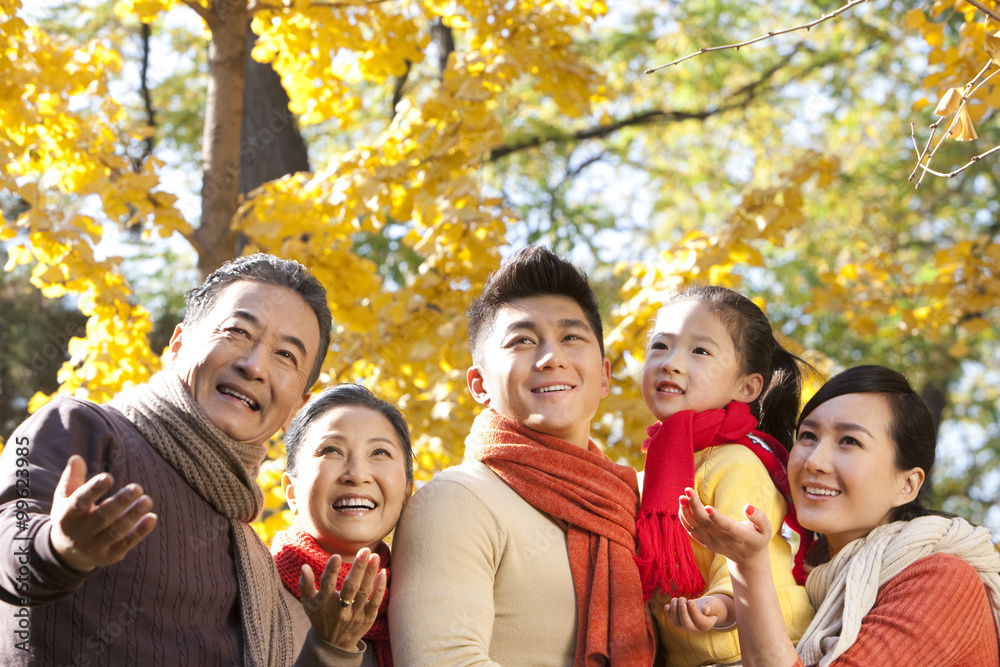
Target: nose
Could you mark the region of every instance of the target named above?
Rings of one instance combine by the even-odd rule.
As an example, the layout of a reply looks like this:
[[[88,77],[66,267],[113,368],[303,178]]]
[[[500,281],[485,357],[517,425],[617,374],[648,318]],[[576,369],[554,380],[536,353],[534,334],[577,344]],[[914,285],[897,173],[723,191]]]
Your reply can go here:
[[[681,362],[681,356],[677,351],[677,347],[673,347],[670,349],[662,352],[662,358],[660,366],[661,370],[671,373],[679,373],[683,372],[683,366]]]
[[[265,380],[267,376],[267,351],[263,345],[259,344],[253,344],[246,349],[236,360],[235,366],[240,373],[246,378],[250,380]]]
[[[370,479],[371,468],[366,458],[362,456],[350,455],[346,459],[341,474],[340,479],[341,483],[352,485],[358,485],[362,484]]]
[[[539,356],[536,362],[536,368],[540,370],[565,367],[565,352],[559,344],[555,343],[543,343],[538,346]]]
[[[831,448],[820,441],[811,447],[803,462],[803,466],[808,472],[819,473],[829,472],[832,468],[830,457]]]

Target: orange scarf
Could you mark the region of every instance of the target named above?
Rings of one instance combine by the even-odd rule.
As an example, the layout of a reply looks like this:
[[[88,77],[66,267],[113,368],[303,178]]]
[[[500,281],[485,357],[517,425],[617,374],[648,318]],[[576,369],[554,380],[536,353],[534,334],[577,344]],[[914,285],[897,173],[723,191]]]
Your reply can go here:
[[[320,580],[330,556],[316,541],[312,536],[293,525],[284,531],[280,531],[275,534],[272,541],[271,550],[280,577],[286,589],[300,600],[301,596],[298,582],[303,564],[309,564],[314,574],[316,588],[319,590]],[[387,618],[389,596],[390,554],[388,546],[382,541],[374,551],[380,558],[380,566],[386,570],[387,578],[387,587],[374,624],[362,638],[372,645],[380,667],[392,667],[392,661]],[[353,564],[343,562],[337,580],[337,587],[339,591]]]
[[[566,532],[569,559],[575,587],[579,620],[575,665],[585,667],[608,665],[651,665],[654,653],[654,639],[645,614],[638,570],[635,563],[635,517],[640,505],[636,474],[632,468],[615,464],[591,441],[587,450],[535,431],[486,408],[476,419],[466,442],[466,457],[480,460],[531,505],[556,519]]]

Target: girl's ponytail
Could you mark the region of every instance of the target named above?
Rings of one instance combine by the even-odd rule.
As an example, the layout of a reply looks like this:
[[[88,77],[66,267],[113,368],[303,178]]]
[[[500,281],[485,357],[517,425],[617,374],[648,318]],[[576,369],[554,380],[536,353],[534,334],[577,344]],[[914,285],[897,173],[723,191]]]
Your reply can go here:
[[[759,411],[758,418],[758,428],[776,439],[786,450],[790,450],[794,442],[802,388],[802,371],[799,365],[808,366],[804,361],[784,348],[775,339],[771,362],[771,379],[758,398]]]

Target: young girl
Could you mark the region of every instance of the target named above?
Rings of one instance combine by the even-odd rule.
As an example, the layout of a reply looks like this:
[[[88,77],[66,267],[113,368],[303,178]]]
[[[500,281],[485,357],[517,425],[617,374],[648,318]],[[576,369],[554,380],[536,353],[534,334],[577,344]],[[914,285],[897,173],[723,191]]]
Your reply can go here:
[[[740,658],[739,640],[735,627],[733,592],[725,557],[714,554],[689,538],[678,518],[678,499],[688,486],[696,489],[702,500],[733,516],[748,502],[783,520],[787,509],[790,526],[801,534],[799,554],[795,560],[795,578],[790,546],[780,533],[782,520],[776,520],[769,545],[773,575],[783,618],[793,641],[801,636],[814,614],[804,587],[801,557],[811,542],[811,533],[800,530],[789,502],[786,465],[799,405],[801,376],[796,357],[777,344],[767,317],[746,297],[722,287],[696,286],[676,295],[658,312],[643,371],[642,386],[643,399],[658,421],[647,430],[650,436],[642,446],[647,451],[641,507],[638,520],[639,564],[645,598],[649,600],[670,665],[679,666],[737,662]]]

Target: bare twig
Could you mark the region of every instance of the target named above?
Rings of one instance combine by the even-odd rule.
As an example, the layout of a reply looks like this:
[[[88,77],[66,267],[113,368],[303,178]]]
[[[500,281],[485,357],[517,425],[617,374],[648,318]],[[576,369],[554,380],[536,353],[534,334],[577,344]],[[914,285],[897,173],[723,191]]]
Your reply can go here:
[[[919,165],[917,166],[925,172],[943,178],[951,178],[972,166],[977,162],[994,153],[1000,151],[1000,144],[983,153],[972,158],[964,165],[959,168],[947,173],[939,172],[931,169],[925,165]]]
[[[965,0],[965,2],[975,7],[994,20],[1000,23],[1000,14],[984,5],[976,0]]]
[[[924,178],[928,173],[939,176],[949,178],[962,171],[992,152],[992,150],[973,158],[964,166],[958,170],[946,175],[930,169],[929,165],[937,151],[951,133],[958,121],[961,113],[974,93],[983,85],[999,73],[1000,69],[993,72],[988,76],[982,77],[992,64],[989,60],[985,65],[970,82],[966,85],[959,108],[955,111],[947,132],[940,139],[928,156],[927,151],[931,144],[937,128],[947,117],[946,115],[930,125],[932,132],[922,153],[918,148],[911,123],[911,135],[919,160],[907,180],[912,180],[918,169],[923,170],[914,188],[919,188]]]
[[[649,74],[680,63],[705,53],[731,49],[737,50],[743,47],[780,35],[802,30],[808,30],[817,25],[841,14],[856,6],[869,1],[867,0],[852,0],[844,6],[811,22],[791,28],[775,31],[770,31],[764,35],[744,42],[712,47],[705,47],[695,52],[666,64],[645,70],[645,74]]]

